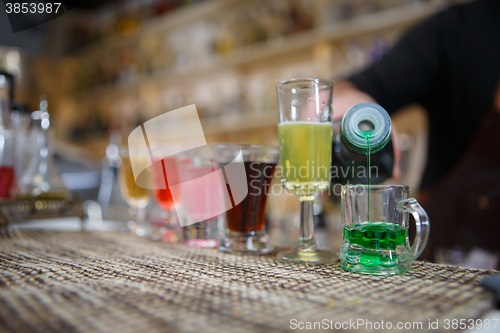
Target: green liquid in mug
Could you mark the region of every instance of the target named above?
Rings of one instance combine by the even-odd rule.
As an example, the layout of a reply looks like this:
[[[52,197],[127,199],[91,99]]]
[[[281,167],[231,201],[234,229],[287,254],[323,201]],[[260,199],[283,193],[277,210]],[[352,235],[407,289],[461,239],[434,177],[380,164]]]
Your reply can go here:
[[[357,133],[366,140],[367,168],[367,209],[366,222],[358,224],[353,224],[343,227],[343,235],[340,256],[342,263],[342,267],[348,271],[365,274],[384,275],[401,274],[408,270],[413,259],[408,257],[409,242],[408,233],[408,229],[396,223],[381,222],[376,219],[372,221],[370,215],[371,169],[371,155],[373,148],[370,141],[373,135],[374,130],[363,130],[360,126],[361,132]]]
[[[282,183],[287,190],[299,196],[311,196],[317,194],[328,188],[330,181],[331,155],[332,145],[332,122],[321,123],[307,122],[285,122],[278,125],[281,158],[280,161],[282,176]]]
[[[393,267],[398,265],[398,256],[407,250],[408,244],[408,230],[397,224],[381,222],[372,222],[374,223],[355,224],[343,228],[343,239],[341,253],[343,259],[342,267],[349,270],[353,266],[357,266],[356,272],[362,270],[363,266],[369,271],[378,267]]]

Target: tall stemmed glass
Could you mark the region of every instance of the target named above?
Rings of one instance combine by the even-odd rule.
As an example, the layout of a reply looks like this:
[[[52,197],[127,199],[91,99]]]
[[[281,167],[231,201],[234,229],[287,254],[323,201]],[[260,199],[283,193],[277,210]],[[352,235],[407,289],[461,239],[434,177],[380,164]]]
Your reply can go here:
[[[288,191],[298,196],[301,202],[300,227],[299,243],[293,251],[278,253],[278,260],[285,262],[318,264],[335,262],[339,258],[331,252],[317,249],[314,233],[314,217],[313,213],[314,199],[329,186],[330,178],[332,139],[332,111],[331,107],[333,83],[322,79],[292,79],[280,82],[277,86],[278,109],[280,118],[278,126],[280,149],[281,182]]]
[[[137,235],[142,237],[147,235],[149,231],[145,223],[145,217],[146,213],[145,209],[150,200],[150,177],[147,166],[149,160],[149,156],[146,150],[132,148],[132,147],[127,148],[123,147],[120,151],[121,163],[119,170],[119,180],[122,197],[132,209],[132,213],[135,213],[135,221],[130,220],[128,224],[129,229]],[[140,180],[135,179],[130,156],[129,150],[133,150],[135,162],[136,164],[143,165],[144,173],[140,176]],[[139,182],[142,186],[138,186]]]

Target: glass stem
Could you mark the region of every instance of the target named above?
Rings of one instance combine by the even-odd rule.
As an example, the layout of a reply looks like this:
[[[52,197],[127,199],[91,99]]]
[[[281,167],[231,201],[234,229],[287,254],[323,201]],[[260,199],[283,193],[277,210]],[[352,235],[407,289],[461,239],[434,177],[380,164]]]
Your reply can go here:
[[[163,226],[168,227],[166,228],[171,228],[172,226],[172,211],[168,210],[162,212],[162,216]]]
[[[316,245],[314,233],[314,200],[302,200],[301,203],[300,226],[300,235],[298,248],[302,249],[315,249]]]
[[[143,223],[145,219],[146,213],[146,212],[145,208],[138,208],[136,212],[136,221],[137,227],[143,227]]]

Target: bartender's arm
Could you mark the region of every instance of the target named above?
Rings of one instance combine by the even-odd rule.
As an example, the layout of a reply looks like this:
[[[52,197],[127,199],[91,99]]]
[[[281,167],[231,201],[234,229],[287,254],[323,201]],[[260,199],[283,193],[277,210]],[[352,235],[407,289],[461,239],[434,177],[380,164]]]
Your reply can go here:
[[[334,119],[340,119],[349,108],[359,103],[366,102],[371,102],[379,104],[391,114],[412,102],[419,103],[428,96],[438,91],[440,66],[443,55],[443,50],[441,38],[443,26],[447,21],[447,13],[440,13],[431,18],[408,32],[382,60],[372,66],[346,80],[335,83],[333,91],[333,103]],[[393,176],[397,177],[401,174],[398,167],[401,156],[397,142],[395,128],[392,133],[395,155],[395,165]]]
[[[333,105],[335,117],[341,117],[349,108],[358,103],[365,102],[375,102],[385,108],[389,114],[413,102],[421,104],[433,94],[438,94],[442,87],[441,75],[442,65],[445,61],[445,53],[443,42],[445,37],[444,28],[450,19],[448,11],[444,11],[432,17],[409,31],[401,39],[380,61],[343,81],[334,84]]]

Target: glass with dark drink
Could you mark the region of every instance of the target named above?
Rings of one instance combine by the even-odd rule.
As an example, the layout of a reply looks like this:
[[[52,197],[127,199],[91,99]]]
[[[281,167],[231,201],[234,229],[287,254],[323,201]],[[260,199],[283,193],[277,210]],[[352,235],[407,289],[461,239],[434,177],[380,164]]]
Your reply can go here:
[[[266,204],[275,167],[279,159],[279,147],[250,145],[238,145],[227,143],[219,143],[212,146],[214,160],[224,172],[228,192],[231,198],[232,208],[226,212],[227,228],[225,236],[220,243],[219,250],[226,252],[233,252],[263,254],[270,253],[274,248],[265,229]]]

